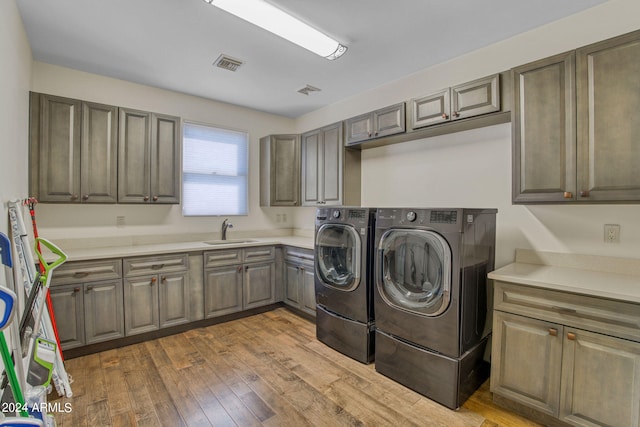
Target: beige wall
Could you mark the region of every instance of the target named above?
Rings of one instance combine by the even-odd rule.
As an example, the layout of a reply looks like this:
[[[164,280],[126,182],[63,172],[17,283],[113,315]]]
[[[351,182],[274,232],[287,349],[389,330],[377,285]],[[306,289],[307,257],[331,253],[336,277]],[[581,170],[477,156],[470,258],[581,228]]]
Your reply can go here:
[[[27,197],[28,120],[28,92],[30,87],[32,58],[30,47],[27,40],[20,15],[14,0],[0,1],[0,129],[1,133],[0,142],[0,201],[2,205],[0,225],[0,231],[7,234],[8,226],[6,203],[10,200]]]
[[[513,261],[515,248],[529,248],[546,251],[571,252],[636,258],[640,256],[640,205],[534,206],[511,205],[511,126],[506,124],[486,128],[362,151],[362,203],[367,206],[476,207],[498,208],[497,251],[497,266]],[[299,131],[304,131],[456,84],[468,81],[538,59],[631,31],[640,29],[640,3],[636,0],[611,0],[605,4],[420,72],[299,118],[296,124]],[[603,243],[603,224],[621,224],[621,243],[616,245]],[[303,208],[295,211],[294,224],[301,228],[312,228],[314,208]]]
[[[278,132],[292,132],[293,121],[287,118],[187,95],[38,62],[33,62],[33,91],[126,107],[179,116],[184,120],[194,121],[248,132],[250,137],[249,160],[249,215],[231,218],[234,227],[229,236],[238,231],[260,230],[291,227],[291,221],[276,223],[276,214],[289,211],[281,208],[260,208],[259,203],[259,137]],[[137,235],[218,232],[224,217],[183,217],[180,205],[159,205],[155,206],[139,205],[70,205],[40,204],[37,209],[40,234],[51,239],[89,237],[98,238]],[[125,227],[116,227],[116,216],[125,216]]]

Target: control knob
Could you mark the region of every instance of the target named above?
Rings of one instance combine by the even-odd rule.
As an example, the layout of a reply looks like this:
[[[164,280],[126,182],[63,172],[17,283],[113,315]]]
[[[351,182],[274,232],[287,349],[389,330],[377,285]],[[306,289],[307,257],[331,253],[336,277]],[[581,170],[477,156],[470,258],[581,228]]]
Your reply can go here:
[[[412,222],[416,220],[417,216],[415,212],[413,211],[409,211],[406,215],[406,219],[410,222]]]

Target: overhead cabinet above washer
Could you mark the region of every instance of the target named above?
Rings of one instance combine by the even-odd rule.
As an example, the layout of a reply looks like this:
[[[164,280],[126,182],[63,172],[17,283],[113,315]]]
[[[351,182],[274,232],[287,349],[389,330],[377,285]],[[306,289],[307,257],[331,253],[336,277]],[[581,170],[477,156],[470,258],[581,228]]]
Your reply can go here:
[[[446,122],[463,119],[479,115],[500,111],[500,74],[490,76],[441,90],[419,98],[412,99],[410,103],[410,128],[415,129]]]
[[[345,120],[346,132],[346,146],[368,140],[405,132],[406,128],[405,123],[405,102],[377,110]]]

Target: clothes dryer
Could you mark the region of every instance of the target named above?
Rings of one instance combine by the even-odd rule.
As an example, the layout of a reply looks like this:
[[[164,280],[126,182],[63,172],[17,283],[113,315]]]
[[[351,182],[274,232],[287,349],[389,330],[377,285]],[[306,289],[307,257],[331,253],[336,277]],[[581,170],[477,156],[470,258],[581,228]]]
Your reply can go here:
[[[319,340],[344,354],[364,363],[370,363],[374,356],[374,319],[372,282],[374,225],[376,209],[359,207],[325,207],[317,209],[315,228],[315,268],[316,314],[316,335]]]
[[[375,284],[376,340],[375,358],[377,371],[450,408],[458,408],[489,375],[489,365],[484,359],[491,327],[487,273],[494,268],[496,209],[434,209],[380,208],[377,212],[376,229]]]

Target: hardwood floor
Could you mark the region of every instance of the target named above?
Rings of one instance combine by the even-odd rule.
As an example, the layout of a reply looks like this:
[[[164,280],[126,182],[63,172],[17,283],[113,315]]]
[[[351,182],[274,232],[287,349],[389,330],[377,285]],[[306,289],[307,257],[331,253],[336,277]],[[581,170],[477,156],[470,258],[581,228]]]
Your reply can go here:
[[[57,398],[54,391],[48,398],[60,408],[70,407],[70,411],[53,412],[59,427],[80,426],[374,426],[538,426],[492,404],[487,382],[457,411],[450,410],[375,372],[374,364],[365,365],[344,356],[316,340],[314,324],[283,308],[261,314],[117,349],[68,360],[64,363],[73,380],[73,398]]]

